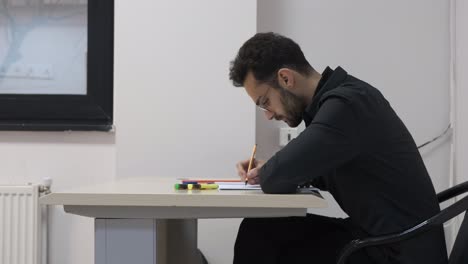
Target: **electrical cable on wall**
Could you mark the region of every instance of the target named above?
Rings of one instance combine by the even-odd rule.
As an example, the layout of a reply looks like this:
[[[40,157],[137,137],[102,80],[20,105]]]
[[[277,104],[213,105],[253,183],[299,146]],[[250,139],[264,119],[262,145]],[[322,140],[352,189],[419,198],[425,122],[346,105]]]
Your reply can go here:
[[[451,131],[451,125],[450,123],[446,129],[445,129],[443,133],[428,141],[416,147],[419,149],[420,149],[438,140],[443,137]]]

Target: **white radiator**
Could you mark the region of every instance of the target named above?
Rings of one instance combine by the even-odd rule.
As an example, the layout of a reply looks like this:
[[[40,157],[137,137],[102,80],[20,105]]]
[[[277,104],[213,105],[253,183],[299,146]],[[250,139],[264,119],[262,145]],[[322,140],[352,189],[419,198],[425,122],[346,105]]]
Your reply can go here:
[[[41,207],[38,202],[40,192],[44,187],[37,185],[27,185],[25,186],[0,186],[0,264],[45,264],[46,234],[46,221],[45,221],[46,214]]]

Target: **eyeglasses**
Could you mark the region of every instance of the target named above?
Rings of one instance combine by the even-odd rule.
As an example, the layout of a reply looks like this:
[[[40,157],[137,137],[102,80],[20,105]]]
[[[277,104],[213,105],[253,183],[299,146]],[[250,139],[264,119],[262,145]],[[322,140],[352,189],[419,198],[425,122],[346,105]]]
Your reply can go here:
[[[260,109],[266,112],[266,111],[270,111],[268,109],[269,104],[269,100],[267,96],[271,87],[270,85],[267,89],[267,90],[264,95],[257,98],[256,102],[256,106]]]

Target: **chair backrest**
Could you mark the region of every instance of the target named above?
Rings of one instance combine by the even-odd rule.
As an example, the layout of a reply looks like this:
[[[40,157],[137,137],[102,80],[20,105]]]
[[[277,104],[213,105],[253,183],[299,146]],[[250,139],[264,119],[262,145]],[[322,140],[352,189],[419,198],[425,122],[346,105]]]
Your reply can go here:
[[[448,264],[468,264],[468,196],[466,196],[441,211],[441,212],[427,220],[415,226],[400,233],[396,233],[387,235],[354,240],[348,243],[344,248],[338,257],[338,264],[346,264],[349,256],[358,250],[371,246],[377,246],[404,241],[433,228],[438,227],[442,224],[459,215],[465,214],[454,244],[452,251],[450,255]],[[437,196],[440,203],[446,201],[464,193],[468,193],[468,181],[450,188],[438,194]]]
[[[449,264],[467,264],[468,262],[468,215],[465,215],[461,226],[458,232],[449,260]]]

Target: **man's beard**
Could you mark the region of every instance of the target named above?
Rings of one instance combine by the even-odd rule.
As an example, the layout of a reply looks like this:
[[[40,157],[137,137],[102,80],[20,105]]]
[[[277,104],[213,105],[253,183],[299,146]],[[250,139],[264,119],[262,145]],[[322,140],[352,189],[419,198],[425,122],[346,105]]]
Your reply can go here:
[[[297,127],[302,121],[302,115],[306,107],[305,102],[298,96],[287,90],[282,88],[280,89],[281,99],[280,99],[283,106],[285,112],[284,121],[291,127]]]

